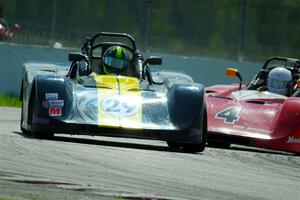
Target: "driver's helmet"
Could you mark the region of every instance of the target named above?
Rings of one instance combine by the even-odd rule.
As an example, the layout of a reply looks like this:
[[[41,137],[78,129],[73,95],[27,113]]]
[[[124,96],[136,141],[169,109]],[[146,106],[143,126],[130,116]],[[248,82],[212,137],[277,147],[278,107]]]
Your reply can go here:
[[[292,81],[292,77],[291,73],[288,69],[281,67],[276,67],[270,71],[268,76],[267,83],[268,91],[279,94],[284,95],[288,94],[288,90],[291,85]]]
[[[114,46],[110,47],[104,52],[102,60],[102,65],[103,73],[106,74],[119,74],[123,75],[127,72],[126,71],[130,64],[130,59],[129,52],[124,48],[120,46]]]

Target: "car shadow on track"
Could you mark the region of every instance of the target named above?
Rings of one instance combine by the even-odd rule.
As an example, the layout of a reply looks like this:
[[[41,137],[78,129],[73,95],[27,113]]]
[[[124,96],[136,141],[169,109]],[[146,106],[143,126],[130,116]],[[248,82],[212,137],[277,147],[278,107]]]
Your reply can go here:
[[[11,131],[15,134],[16,134],[20,135],[25,138],[29,139],[33,139],[34,138],[33,135],[24,133],[23,132],[13,131]]]
[[[207,146],[207,147],[215,149],[220,149],[232,151],[248,152],[257,153],[269,154],[276,155],[294,156],[296,156],[298,155],[293,153],[287,152],[283,152],[274,150],[259,148],[248,146],[243,146],[238,145],[238,146],[222,147],[215,147]]]
[[[98,139],[92,139],[78,138],[59,136],[54,136],[54,137],[52,140],[63,142],[79,143],[84,144],[89,144],[102,146],[115,147],[127,148],[138,149],[148,150],[163,151],[170,151],[169,147],[151,145],[147,144],[141,144],[124,142],[100,140]]]
[[[104,146],[113,147],[127,148],[131,149],[150,150],[157,151],[172,152],[187,153],[180,149],[174,149],[167,146],[160,146],[148,144],[143,144],[124,142],[114,141],[100,140],[95,138],[91,139],[72,137],[73,136],[67,137],[62,136],[58,135],[56,135],[51,139],[42,139],[45,140],[61,142],[65,142],[76,143],[94,145]],[[21,132],[13,131],[13,133],[20,135],[25,138],[30,139],[35,139],[32,135],[23,133]],[[199,153],[193,153],[201,155],[203,153],[201,152]],[[39,140],[41,139],[37,139],[35,140]],[[188,153],[188,154],[192,154],[190,153]]]

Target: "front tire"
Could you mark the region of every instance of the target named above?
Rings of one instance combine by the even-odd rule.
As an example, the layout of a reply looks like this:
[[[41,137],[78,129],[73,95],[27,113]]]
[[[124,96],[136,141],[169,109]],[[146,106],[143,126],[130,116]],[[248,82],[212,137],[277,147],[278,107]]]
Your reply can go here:
[[[202,144],[183,144],[183,148],[184,152],[189,153],[195,153],[204,151],[205,147],[202,146]]]
[[[168,147],[169,147],[171,151],[177,151],[181,149],[182,145],[183,144],[172,142],[167,141]]]
[[[203,115],[202,128],[202,142],[199,144],[183,144],[183,150],[186,152],[193,153],[197,152],[201,152],[205,149],[207,141],[207,111],[205,106],[204,109]]]
[[[34,91],[30,99],[29,108],[29,116],[30,122],[29,122],[31,126],[31,133],[34,138],[39,139],[52,139],[54,137],[54,133],[49,131],[38,131],[33,129],[33,115],[35,114],[36,106],[36,95]]]
[[[179,150],[183,149],[182,150],[187,153],[193,153],[205,151],[204,150],[206,146],[207,140],[207,113],[206,108],[204,108],[202,126],[202,142],[200,143],[183,143],[167,142],[168,145],[173,151],[174,149]]]

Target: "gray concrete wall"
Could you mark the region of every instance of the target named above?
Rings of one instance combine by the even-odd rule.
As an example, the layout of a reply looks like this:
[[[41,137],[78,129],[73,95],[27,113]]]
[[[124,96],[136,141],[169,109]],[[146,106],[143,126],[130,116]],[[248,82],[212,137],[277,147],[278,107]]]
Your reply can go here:
[[[207,86],[215,84],[221,84],[236,83],[239,81],[234,78],[227,78],[224,71],[228,67],[235,67],[239,69],[245,81],[249,81],[252,77],[260,68],[260,64],[256,63],[238,62],[224,60],[203,58],[191,57],[184,57],[161,54],[151,54],[153,55],[158,55],[163,57],[163,66],[154,66],[151,68],[157,68],[161,69],[182,71],[192,76],[194,80]],[[0,93],[13,94],[18,94],[20,90],[21,74],[21,69],[22,63],[29,61],[46,61],[67,63],[68,53],[75,50],[65,49],[58,49],[47,47],[23,45],[0,43]]]
[[[194,80],[203,84],[206,86],[209,86],[217,84],[224,84],[237,83],[239,79],[235,78],[230,78],[225,76],[225,68],[232,67],[237,68],[240,72],[245,82],[249,82],[254,75],[259,71],[262,65],[261,63],[240,62],[234,61],[207,58],[191,57],[184,57],[168,55],[163,55],[163,64],[162,69],[172,69],[182,71],[193,77]]]
[[[46,47],[37,46],[21,45],[12,44],[4,43],[0,43],[0,92],[10,94],[18,94],[20,90],[21,74],[21,67],[23,62],[35,60],[40,61],[67,62],[67,57],[70,50],[66,49],[57,49]]]

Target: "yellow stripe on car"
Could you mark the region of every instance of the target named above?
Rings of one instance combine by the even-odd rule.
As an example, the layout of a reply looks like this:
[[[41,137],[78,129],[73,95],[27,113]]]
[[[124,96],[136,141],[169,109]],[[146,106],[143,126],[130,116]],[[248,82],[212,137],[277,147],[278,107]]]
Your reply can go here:
[[[129,107],[131,106],[135,106],[134,108],[132,107],[131,109],[135,109],[136,112],[131,112],[134,114],[127,116],[129,117],[122,117],[120,121],[120,125],[123,127],[134,128],[138,129],[142,128],[142,100],[139,82],[137,78],[131,77],[120,76],[118,79],[119,80],[120,90],[121,95],[127,97],[129,103]]]
[[[98,95],[98,126],[114,127],[118,127],[138,129],[142,129],[142,99],[138,79],[131,77],[111,75],[95,75],[95,78]]]
[[[96,87],[99,88],[105,88],[114,90],[118,90],[118,84],[116,78],[116,76],[114,75],[100,75],[94,74],[94,78],[96,83]]]

